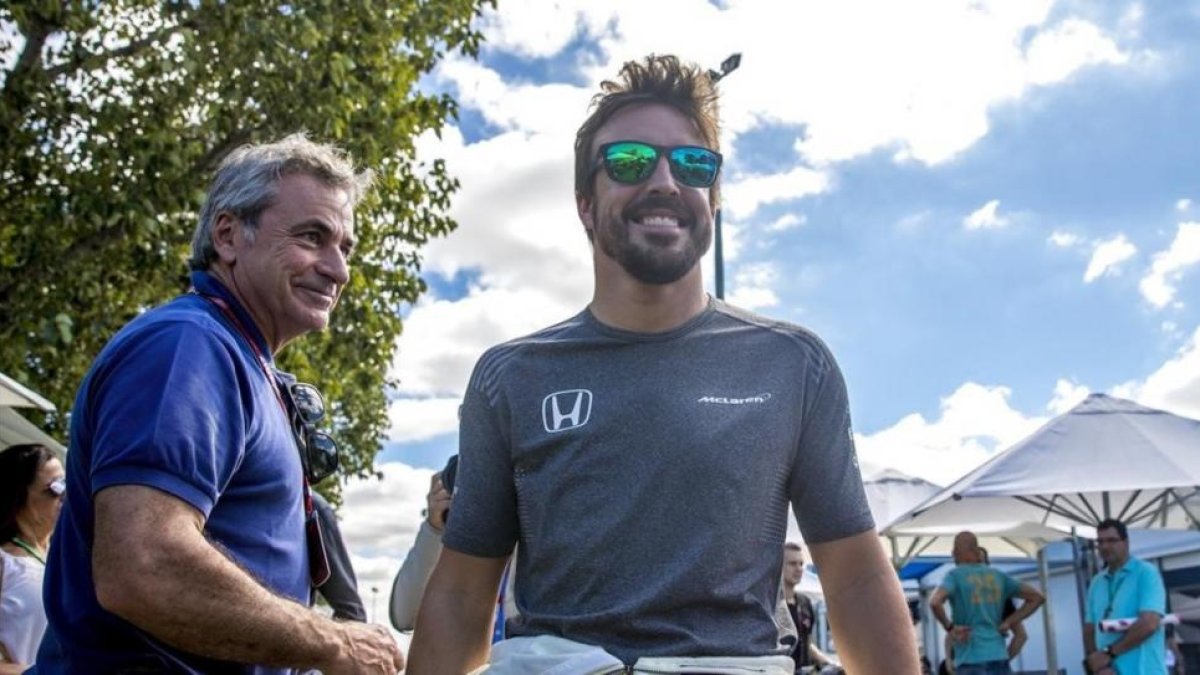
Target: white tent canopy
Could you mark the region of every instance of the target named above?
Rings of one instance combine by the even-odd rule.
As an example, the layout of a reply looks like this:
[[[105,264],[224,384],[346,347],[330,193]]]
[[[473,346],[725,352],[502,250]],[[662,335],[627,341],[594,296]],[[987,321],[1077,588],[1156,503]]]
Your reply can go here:
[[[941,487],[921,478],[914,477],[894,469],[885,469],[864,480],[864,490],[873,517],[877,525],[889,523],[897,517],[908,512],[913,508],[941,490]]]
[[[956,527],[963,529],[1008,523],[1034,523],[1059,531],[1096,524],[1108,516],[1121,519],[1131,526],[1183,529],[1200,525],[1200,422],[1101,394],[1093,394],[1067,413],[1055,418],[1025,440],[1004,451],[903,516],[898,517],[882,529],[884,534],[903,534],[935,528]]]
[[[1006,517],[1003,510],[990,520],[964,520],[958,513],[914,527],[895,527],[890,525],[943,490],[931,482],[888,469],[864,481],[867,498],[886,548],[890,552],[894,566],[900,568],[918,556],[950,556],[953,537],[963,529],[971,529],[979,536],[981,545],[994,557],[1032,557],[1045,543],[1065,537],[1070,533],[1033,522],[1019,522]]]
[[[40,443],[61,453],[65,452],[65,448],[58,442],[26,419],[13,408],[36,408],[46,412],[54,411],[55,406],[46,399],[0,372],[0,450],[14,444],[29,443]]]

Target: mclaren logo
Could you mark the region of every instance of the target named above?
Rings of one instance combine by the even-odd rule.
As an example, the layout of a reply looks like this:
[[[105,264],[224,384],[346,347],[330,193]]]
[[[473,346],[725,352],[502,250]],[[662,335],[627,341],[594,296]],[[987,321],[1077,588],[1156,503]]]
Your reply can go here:
[[[698,403],[707,404],[736,405],[759,404],[765,403],[772,398],[772,394],[768,392],[751,396],[741,398],[718,396],[703,396],[697,400]]]
[[[543,401],[542,410],[544,427],[547,432],[553,433],[581,427],[589,421],[592,405],[592,391],[584,389],[558,391],[545,397]]]

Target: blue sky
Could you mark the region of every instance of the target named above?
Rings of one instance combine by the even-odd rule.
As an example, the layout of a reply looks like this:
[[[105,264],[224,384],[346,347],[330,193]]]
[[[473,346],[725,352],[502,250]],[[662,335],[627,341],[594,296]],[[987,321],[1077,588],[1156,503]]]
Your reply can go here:
[[[848,379],[861,459],[868,472],[890,467],[945,484],[1097,390],[1200,418],[1200,45],[1200,2],[1090,2],[1040,0],[904,3],[862,0],[831,3],[674,1],[600,3],[511,1],[484,17],[485,46],[480,60],[449,59],[425,80],[426,89],[454,93],[463,109],[459,124],[419,143],[421,157],[443,157],[463,183],[453,209],[460,230],[426,248],[424,269],[431,293],[409,311],[393,373],[402,383],[393,396],[393,427],[382,458],[383,485],[349,485],[345,513],[348,535],[370,543],[358,561],[366,579],[387,576],[412,538],[429,473],[456,450],[455,410],[474,360],[491,344],[527,333],[577,312],[591,298],[590,253],[571,201],[571,141],[600,79],[614,76],[621,62],[654,51],[714,65],[734,50],[744,53],[741,69],[722,82],[727,296],[731,302],[812,328],[832,346]],[[386,536],[368,521],[386,511],[392,526]],[[704,272],[712,288],[712,256]]]

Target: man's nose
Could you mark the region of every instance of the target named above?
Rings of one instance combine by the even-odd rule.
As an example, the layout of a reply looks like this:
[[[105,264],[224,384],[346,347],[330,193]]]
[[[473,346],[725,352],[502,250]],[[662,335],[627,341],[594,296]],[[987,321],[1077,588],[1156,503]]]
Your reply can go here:
[[[331,246],[321,258],[318,270],[321,274],[329,278],[340,287],[348,283],[349,276],[347,255],[338,246]]]
[[[647,189],[653,193],[674,195],[679,193],[679,187],[670,169],[669,161],[665,154],[657,159],[653,172],[647,179]]]

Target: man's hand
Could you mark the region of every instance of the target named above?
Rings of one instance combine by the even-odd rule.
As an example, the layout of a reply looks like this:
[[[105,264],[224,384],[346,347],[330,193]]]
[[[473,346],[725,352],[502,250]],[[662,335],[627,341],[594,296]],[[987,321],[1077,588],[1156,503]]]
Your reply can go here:
[[[1097,650],[1088,655],[1086,661],[1089,671],[1095,674],[1107,672],[1111,672],[1112,659],[1105,651]]]
[[[955,642],[964,643],[969,641],[971,632],[971,627],[964,625],[954,625],[951,631],[952,638]]]
[[[320,670],[326,675],[374,675],[379,674],[394,675],[405,667],[405,658],[398,645],[386,628],[380,625],[347,622],[338,624],[341,647],[332,657],[331,662],[320,665]]]
[[[430,490],[427,494],[427,504],[426,517],[427,521],[434,530],[440,532],[444,529],[446,522],[446,517],[451,506],[452,496],[450,492],[446,490],[442,482],[442,472],[436,472],[431,478]]]

